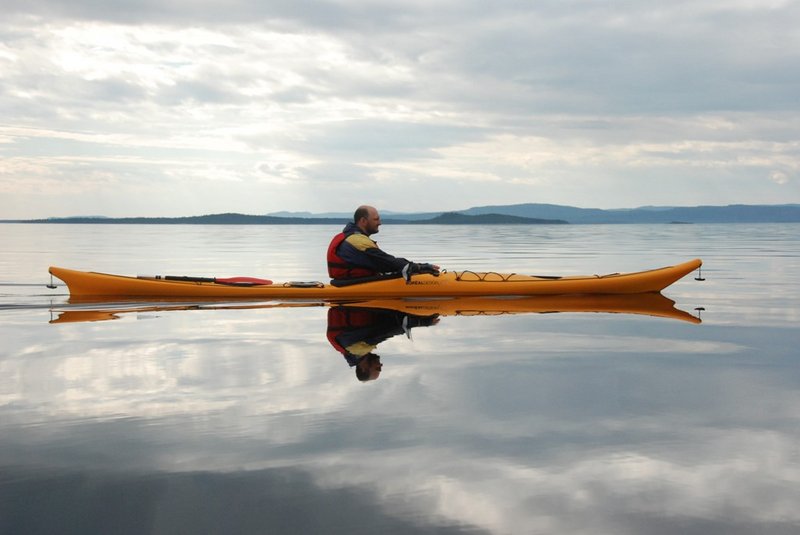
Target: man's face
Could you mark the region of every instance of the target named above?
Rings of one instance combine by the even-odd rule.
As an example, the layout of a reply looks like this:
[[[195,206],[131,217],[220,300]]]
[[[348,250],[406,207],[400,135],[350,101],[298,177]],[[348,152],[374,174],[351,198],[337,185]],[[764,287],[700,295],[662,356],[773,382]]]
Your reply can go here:
[[[367,369],[369,372],[369,381],[376,380],[379,376],[382,370],[382,364],[378,355],[370,355],[367,359]]]
[[[375,234],[379,232],[379,227],[381,223],[380,217],[378,211],[375,209],[370,209],[366,218],[363,229],[367,235]]]

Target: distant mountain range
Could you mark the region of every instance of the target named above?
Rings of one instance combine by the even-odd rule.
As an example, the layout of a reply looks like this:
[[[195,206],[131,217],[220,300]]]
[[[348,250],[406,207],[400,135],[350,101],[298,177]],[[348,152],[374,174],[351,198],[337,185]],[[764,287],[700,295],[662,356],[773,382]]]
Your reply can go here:
[[[650,206],[628,209],[603,209],[581,208],[560,205],[527,203],[514,205],[494,205],[475,207],[452,213],[462,216],[478,216],[487,215],[510,216],[549,223],[556,222],[578,224],[661,223],[725,223],[748,222],[800,222],[800,204],[776,205],[742,205],[679,207],[658,207]],[[434,219],[448,214],[440,212],[416,213],[382,212],[384,221],[399,222],[412,222],[427,220],[432,223]],[[351,217],[347,214],[335,214],[343,218]],[[496,222],[509,223],[498,218]],[[327,218],[335,215],[326,213]],[[469,222],[466,217],[463,222]]]
[[[403,221],[408,224],[433,224],[452,225],[475,224],[487,225],[498,224],[567,224],[568,221],[552,219],[543,219],[493,213],[477,214],[467,214],[452,212],[442,214],[429,219],[411,220]],[[394,219],[387,219],[388,222]]]
[[[251,215],[235,213],[225,213],[199,216],[181,217],[131,217],[127,218],[85,217],[54,218],[20,221],[3,221],[9,223],[48,223],[71,224],[175,224],[236,225],[289,225],[308,224],[312,225],[329,224],[343,225],[347,221],[351,219],[352,215],[342,215],[338,217],[299,217],[295,216]],[[494,214],[483,214],[467,215],[459,213],[445,213],[429,217],[416,219],[412,217],[399,219],[395,218],[382,218],[384,222],[392,224],[437,224],[448,225],[481,224],[566,224],[567,221],[530,218],[512,215]]]
[[[384,223],[403,224],[476,224],[480,225],[497,224],[626,224],[656,223],[800,223],[800,204],[770,205],[744,205],[677,207],[655,207],[649,206],[630,209],[596,209],[547,204],[529,204],[524,204],[474,207],[454,212],[405,213],[381,211]],[[134,224],[228,224],[249,225],[280,224],[342,224],[352,218],[352,214],[338,213],[315,214],[307,212],[278,212],[265,215],[251,215],[230,213],[185,217],[138,217],[116,218],[97,216],[1,221],[7,223]]]
[[[574,224],[655,223],[759,223],[800,222],[800,204],[776,205],[742,205],[679,207],[643,207],[631,209],[617,209],[613,210],[591,209],[545,204],[519,204],[506,206],[487,206],[471,208],[462,212],[468,215],[494,213],[524,217],[565,220]]]
[[[670,223],[738,223],[742,222],[759,223],[800,222],[800,204],[770,205],[738,205],[716,206],[670,207],[647,206],[629,209],[604,209],[582,208],[560,205],[527,203],[512,205],[494,205],[474,207],[449,213],[461,216],[482,216],[486,215],[509,216],[535,221],[516,220],[517,223],[547,223],[596,224]],[[428,223],[453,224],[452,214],[444,220],[437,221],[434,219],[449,214],[441,212],[408,213],[381,211],[384,222],[403,223],[427,220]],[[352,215],[341,213],[331,213],[315,215],[305,212],[301,217],[311,218],[320,217],[349,219]],[[291,212],[270,213],[269,216],[298,217],[301,213]],[[491,224],[486,221],[472,220],[463,217],[458,224],[476,223]],[[491,222],[506,224],[514,221],[497,218]]]

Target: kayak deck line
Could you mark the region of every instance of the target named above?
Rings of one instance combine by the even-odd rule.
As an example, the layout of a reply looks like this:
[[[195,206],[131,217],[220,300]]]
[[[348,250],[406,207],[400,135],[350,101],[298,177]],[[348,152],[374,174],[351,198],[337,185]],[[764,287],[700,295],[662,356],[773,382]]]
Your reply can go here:
[[[632,273],[555,277],[542,277],[512,273],[460,271],[444,272],[437,276],[430,274],[414,274],[410,280],[395,278],[338,286],[317,281],[246,285],[188,280],[142,279],[134,277],[50,267],[49,272],[66,283],[72,297],[94,296],[143,297],[214,297],[283,299],[302,298],[337,300],[418,297],[464,297],[518,295],[561,295],[632,294],[658,292],[702,266],[702,260],[696,259],[676,265]]]
[[[531,282],[531,278],[541,281],[572,280],[591,278],[605,278],[621,275],[617,272],[603,275],[593,274],[595,275],[561,276],[535,275],[530,276],[514,273],[505,274],[496,272],[476,272],[468,270],[462,271],[454,271],[457,281],[464,282]],[[467,278],[471,276],[475,278]],[[514,277],[520,277],[515,279]]]

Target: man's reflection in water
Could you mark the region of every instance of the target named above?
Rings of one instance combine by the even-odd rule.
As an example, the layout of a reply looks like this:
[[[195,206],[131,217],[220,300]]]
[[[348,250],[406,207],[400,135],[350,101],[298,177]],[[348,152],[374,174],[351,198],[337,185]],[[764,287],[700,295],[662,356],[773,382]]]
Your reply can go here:
[[[328,326],[327,337],[332,346],[343,355],[350,366],[355,368],[356,377],[363,382],[378,379],[382,369],[381,357],[373,352],[378,344],[389,338],[401,334],[408,334],[413,327],[435,325],[438,321],[438,315],[418,316],[394,310],[373,308],[361,308],[353,306],[333,306],[328,311]]]

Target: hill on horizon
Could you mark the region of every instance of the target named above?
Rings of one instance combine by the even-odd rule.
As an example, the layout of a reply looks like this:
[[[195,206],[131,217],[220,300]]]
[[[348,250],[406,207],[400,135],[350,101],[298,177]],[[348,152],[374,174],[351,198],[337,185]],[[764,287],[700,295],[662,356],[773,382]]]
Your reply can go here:
[[[436,224],[614,224],[666,223],[800,223],[800,204],[768,205],[746,205],[671,207],[648,206],[628,209],[610,209],[582,208],[552,204],[522,203],[524,204],[479,206],[457,211],[417,213],[404,213],[381,210],[384,223],[399,224],[423,223]],[[223,224],[252,225],[275,224],[342,224],[352,219],[352,214],[336,213],[315,214],[308,212],[280,212],[293,216],[253,215],[234,213],[225,213],[183,217],[128,217],[116,218],[104,216],[69,217],[28,220],[4,220],[0,222],[11,223],[156,224]]]
[[[536,220],[562,221],[572,224],[624,224],[647,223],[725,223],[748,222],[757,223],[800,222],[800,204],[768,205],[752,205],[736,204],[732,205],[683,207],[677,206],[655,206],[651,205],[634,208],[606,209],[577,207],[542,203],[524,203],[511,205],[495,205],[477,206],[462,210],[442,212],[406,213],[381,210],[384,221],[394,223],[432,220],[448,213],[475,216],[492,214],[518,217]],[[331,217],[335,214],[311,214],[307,217]],[[339,217],[350,218],[350,214],[338,214]],[[285,213],[300,214],[295,211]]]
[[[511,215],[492,213],[472,215],[455,212],[449,212],[429,219],[412,221],[408,221],[409,224],[441,224],[446,225],[475,224],[568,224],[567,221],[560,220],[540,219]]]
[[[462,212],[471,215],[477,215],[485,213],[496,213],[526,217],[550,219],[562,219],[574,224],[601,223],[611,224],[628,223],[707,223],[760,222],[800,222],[800,205],[795,204],[777,205],[741,205],[678,207],[657,207],[651,206],[629,209],[590,209],[548,204],[525,203],[516,205],[474,207]]]

